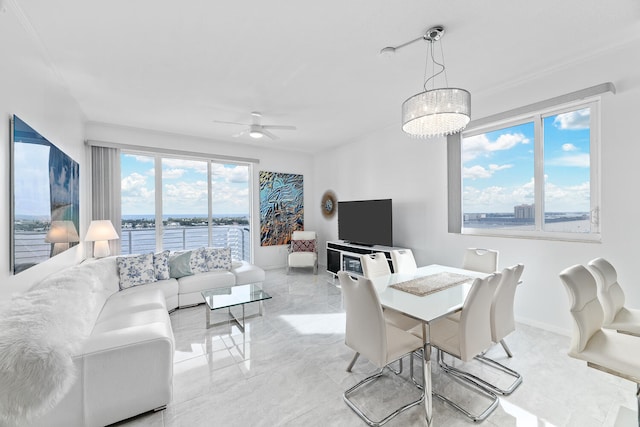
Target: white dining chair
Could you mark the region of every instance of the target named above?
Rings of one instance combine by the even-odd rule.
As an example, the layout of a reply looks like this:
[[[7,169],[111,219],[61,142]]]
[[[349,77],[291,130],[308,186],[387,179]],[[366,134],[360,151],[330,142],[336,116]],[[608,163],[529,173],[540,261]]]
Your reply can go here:
[[[417,272],[417,265],[413,253],[410,249],[398,249],[390,251],[391,257],[394,273],[404,273],[411,274]]]
[[[498,260],[499,252],[495,250],[475,248],[469,248],[465,251],[462,268],[464,269],[488,273],[492,273],[498,271]]]
[[[517,264],[511,267],[508,267],[502,270],[502,277],[496,288],[495,292],[492,299],[490,315],[491,336],[494,343],[500,343],[505,351],[508,357],[514,357],[504,340],[505,337],[515,330],[514,309],[515,292],[524,269],[524,264]],[[475,357],[476,359],[493,367],[515,378],[509,387],[503,388],[497,386],[492,383],[482,380],[483,385],[487,386],[493,391],[502,395],[510,395],[522,382],[522,377],[519,373],[496,361],[483,354]]]
[[[379,253],[361,255],[361,262],[364,278],[371,278],[391,274],[391,270],[389,266],[388,261],[384,253],[378,252]],[[391,324],[404,330],[408,330],[420,324],[420,321],[407,316],[393,309],[384,309],[384,314],[387,321]],[[402,369],[402,364],[400,364],[400,372]]]
[[[574,321],[572,338],[568,354],[572,357],[587,362],[587,366],[628,380],[636,383],[636,398],[638,402],[639,417],[638,421],[640,424],[640,360],[638,356],[640,352],[640,338],[625,334],[620,334],[613,330],[602,329],[604,313],[597,296],[597,287],[595,278],[587,268],[578,264],[563,270],[560,274],[560,278],[568,292],[571,307],[570,311]]]
[[[604,314],[603,327],[607,329],[613,329],[620,333],[624,333],[637,336],[640,336],[640,310],[625,307],[625,294],[618,282],[617,276],[617,272],[613,265],[603,258],[596,258],[587,264],[595,272],[598,279],[600,301],[602,305]]]
[[[478,394],[491,400],[489,405],[477,414],[472,413],[467,409],[442,394],[434,392],[432,394],[458,410],[475,422],[483,421],[495,410],[499,403],[498,396],[474,376],[444,363],[443,352],[447,353],[463,361],[468,362],[488,349],[492,344],[490,324],[490,308],[495,289],[501,279],[501,273],[494,273],[484,278],[476,278],[473,283],[461,309],[459,321],[444,317],[430,324],[430,342],[437,350],[438,361],[444,372],[462,381],[472,390]],[[410,332],[417,336],[422,336],[422,328],[414,328]]]
[[[402,412],[422,402],[424,398],[424,393],[416,400],[410,402],[396,409],[381,420],[377,421],[371,420],[349,397],[361,387],[379,378],[383,373],[385,367],[397,360],[401,360],[405,356],[423,348],[422,339],[418,338],[410,333],[391,325],[385,320],[377,293],[370,279],[362,278],[353,279],[347,272],[339,271],[338,276],[343,294],[346,318],[345,344],[357,353],[362,355],[379,368],[376,373],[362,380],[344,392],[343,397],[348,406],[363,420],[370,426],[380,426]]]
[[[389,266],[388,260],[383,252],[377,252],[370,254],[364,254],[360,256],[361,266],[362,266],[363,276],[367,278],[376,277],[383,275],[387,275],[391,274],[391,270]]]

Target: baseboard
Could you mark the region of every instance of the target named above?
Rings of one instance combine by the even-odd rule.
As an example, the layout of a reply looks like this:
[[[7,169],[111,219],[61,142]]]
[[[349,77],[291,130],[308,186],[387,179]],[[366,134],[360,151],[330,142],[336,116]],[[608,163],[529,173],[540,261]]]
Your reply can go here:
[[[572,336],[572,331],[562,328],[557,327],[557,326],[535,320],[516,316],[515,320],[519,323],[534,327],[565,336],[570,337]]]

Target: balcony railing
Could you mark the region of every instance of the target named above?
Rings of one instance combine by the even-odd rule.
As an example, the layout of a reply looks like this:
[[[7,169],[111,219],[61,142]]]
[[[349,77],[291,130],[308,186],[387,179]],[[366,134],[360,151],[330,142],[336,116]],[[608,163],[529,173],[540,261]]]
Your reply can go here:
[[[247,226],[212,226],[212,247],[230,247],[233,259],[250,261],[250,232]],[[194,226],[182,227],[163,227],[162,248],[174,251],[193,249],[208,246],[208,226]],[[127,229],[123,228],[121,234],[121,250],[123,254],[147,253],[156,251],[156,228]]]
[[[30,266],[49,259],[52,245],[44,241],[47,233],[41,232],[20,232],[15,233],[15,266]],[[250,232],[248,226],[212,226],[212,247],[231,247],[232,259],[250,261]],[[207,226],[191,226],[187,227],[164,227],[163,232],[163,249],[168,249],[174,251],[179,250],[194,249],[199,247],[208,246],[208,233]],[[121,240],[122,254],[133,254],[156,252],[155,228],[131,229],[124,228],[122,232]]]

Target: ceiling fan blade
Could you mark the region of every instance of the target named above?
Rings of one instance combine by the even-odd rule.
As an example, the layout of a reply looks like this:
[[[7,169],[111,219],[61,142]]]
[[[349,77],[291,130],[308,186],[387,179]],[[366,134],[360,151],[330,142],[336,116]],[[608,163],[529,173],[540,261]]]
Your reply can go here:
[[[212,120],[213,123],[227,124],[238,125],[248,126],[250,124],[245,123],[233,122],[226,121]]]
[[[234,134],[231,136],[235,138],[240,137],[248,133],[250,131],[248,130],[244,130],[244,131]]]
[[[265,129],[271,129],[290,130],[294,130],[298,129],[294,126],[280,125],[263,125],[262,128]]]
[[[274,140],[279,139],[279,137],[272,133],[264,129],[264,126],[262,129],[262,134]]]

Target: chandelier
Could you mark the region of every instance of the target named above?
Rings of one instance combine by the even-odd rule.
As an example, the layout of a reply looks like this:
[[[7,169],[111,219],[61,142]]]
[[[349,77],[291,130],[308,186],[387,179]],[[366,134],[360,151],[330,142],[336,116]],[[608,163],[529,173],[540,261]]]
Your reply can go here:
[[[403,47],[418,40],[423,39],[428,42],[428,52],[425,67],[424,91],[417,94],[407,99],[402,106],[402,130],[412,137],[421,138],[439,137],[453,134],[462,131],[470,121],[470,109],[471,95],[467,90],[448,87],[448,83],[445,69],[442,43],[440,42],[441,62],[437,61],[434,52],[434,45],[444,36],[444,27],[436,26],[427,30],[423,36],[397,47],[389,47],[382,49],[381,53],[385,54],[394,52],[398,48]],[[445,87],[435,88],[436,77],[443,74]],[[428,73],[431,63],[431,74]]]

